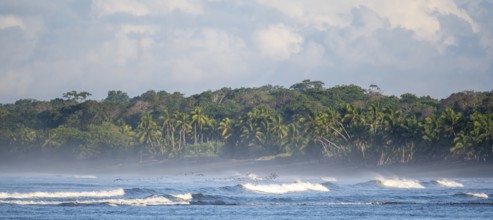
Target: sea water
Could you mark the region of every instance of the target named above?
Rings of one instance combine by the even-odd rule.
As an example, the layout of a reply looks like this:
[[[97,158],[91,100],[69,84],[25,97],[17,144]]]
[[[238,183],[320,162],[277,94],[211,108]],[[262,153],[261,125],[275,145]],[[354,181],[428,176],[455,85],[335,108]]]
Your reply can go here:
[[[331,177],[275,176],[265,176],[250,174],[234,174],[217,176],[192,173],[160,176],[116,175],[71,175],[47,174],[0,175],[0,218],[5,219],[352,219],[491,219],[493,215],[493,178],[459,178],[455,179],[433,178],[418,179],[378,177],[355,181],[348,181]]]

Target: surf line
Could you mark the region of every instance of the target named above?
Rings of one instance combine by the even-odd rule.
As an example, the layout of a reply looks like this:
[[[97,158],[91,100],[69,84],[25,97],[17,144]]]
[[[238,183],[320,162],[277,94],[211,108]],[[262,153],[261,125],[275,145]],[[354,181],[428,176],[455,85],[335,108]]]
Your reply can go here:
[[[64,201],[43,201],[21,200],[0,200],[0,204],[26,205],[61,205],[65,204],[76,205],[85,205],[102,204],[115,205],[138,206],[145,206],[168,205],[188,205],[188,202],[174,202],[170,200],[163,197],[148,197],[150,198],[134,199],[112,199],[90,200],[86,200]]]
[[[327,192],[330,190],[324,186],[320,184],[316,184],[307,182],[298,181],[298,182],[282,184],[253,184],[249,183],[241,184],[242,187],[247,190],[256,192],[274,194],[282,194],[294,192],[313,191]]]
[[[421,189],[425,188],[419,181],[415,180],[401,179],[391,178],[389,179],[377,179],[376,182],[386,187],[396,188],[413,189]]]
[[[124,196],[125,192],[123,189],[120,188],[111,190],[93,191],[69,192],[33,192],[21,193],[15,192],[11,193],[5,192],[0,192],[0,199],[21,199],[44,198],[66,198],[87,197],[100,198],[109,197]]]

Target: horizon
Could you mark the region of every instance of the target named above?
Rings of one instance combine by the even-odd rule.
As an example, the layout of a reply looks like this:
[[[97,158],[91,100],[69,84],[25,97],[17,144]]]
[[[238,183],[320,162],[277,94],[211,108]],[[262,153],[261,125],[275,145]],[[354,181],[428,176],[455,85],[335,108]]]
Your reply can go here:
[[[106,1],[53,1],[48,2],[7,0],[0,3],[0,103],[11,103],[21,99],[47,100],[72,90],[90,92],[95,100],[103,99],[110,90],[120,90],[132,97],[150,90],[176,91],[189,96],[205,91],[223,88],[257,87],[270,84],[286,87],[306,79],[320,80],[328,87],[354,84],[366,89],[371,84],[379,85],[383,94],[399,96],[406,93],[442,99],[453,93],[464,91],[491,91],[493,83],[493,27],[489,21],[493,19],[493,2],[468,0],[416,1],[353,1],[297,0],[288,2],[275,0],[241,1],[207,1],[203,0],[163,1],[148,0]]]
[[[234,88],[225,86],[214,90],[210,89],[202,91],[192,94],[186,94],[180,91],[171,91],[156,89],[149,89],[135,95],[129,94],[125,91],[119,90],[109,90],[104,94],[97,94],[100,96],[95,96],[89,91],[81,91],[71,90],[78,92],[88,92],[90,95],[85,98],[84,101],[92,100],[100,102],[107,98],[107,93],[111,91],[120,91],[127,94],[130,99],[136,98],[149,91],[161,92],[162,91],[166,92],[170,94],[177,93],[183,94],[185,99],[193,96],[203,94],[201,93],[209,91],[213,92],[217,91],[223,88],[229,88],[235,90],[245,88],[250,88],[254,89],[263,87],[264,86],[272,86],[276,87],[278,86],[285,89],[292,89],[288,86],[267,84],[259,86],[251,87],[240,87]],[[474,90],[470,90],[456,91],[449,94],[443,97],[434,97],[430,95],[418,95],[412,92],[405,92],[401,94],[386,94],[385,91],[381,90],[379,86],[375,85],[379,89],[377,92],[385,96],[391,96],[400,97],[405,94],[412,94],[418,97],[430,97],[437,100],[442,100],[447,98],[453,94],[465,92],[477,92],[481,93],[488,92],[493,92],[493,88],[491,91],[486,90],[482,91]],[[20,98],[11,102],[0,102],[0,104],[13,104],[20,100],[32,100],[36,101],[47,102],[59,98],[64,100],[63,93],[71,91],[60,92],[60,95],[57,97],[53,97],[45,99],[38,99],[26,97],[24,98]],[[362,86],[354,84],[342,84],[329,87],[323,86],[324,89],[328,89],[337,87],[342,86],[347,86],[354,85],[360,87],[368,92],[372,88],[366,88]]]

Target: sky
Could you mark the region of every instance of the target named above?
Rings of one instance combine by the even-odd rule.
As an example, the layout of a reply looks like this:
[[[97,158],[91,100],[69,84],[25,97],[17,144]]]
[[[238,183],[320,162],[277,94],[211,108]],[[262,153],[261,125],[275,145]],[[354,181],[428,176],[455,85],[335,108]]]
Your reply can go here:
[[[305,79],[324,81],[326,87],[354,84],[366,89],[377,84],[385,95],[398,95],[406,93],[443,99],[453,93],[467,90],[492,91],[493,85],[493,1],[460,0],[344,0],[89,0],[1,0],[0,5],[0,103],[10,103],[27,98],[42,100],[61,98],[63,93],[74,90],[92,92],[91,99],[103,100],[109,90],[121,90],[133,97],[150,90],[183,93],[187,96],[224,87],[256,87],[269,84],[288,87]]]

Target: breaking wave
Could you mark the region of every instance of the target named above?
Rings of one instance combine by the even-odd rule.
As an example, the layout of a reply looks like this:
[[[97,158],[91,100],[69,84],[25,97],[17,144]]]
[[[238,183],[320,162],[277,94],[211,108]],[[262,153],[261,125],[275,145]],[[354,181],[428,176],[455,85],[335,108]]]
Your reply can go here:
[[[277,178],[279,176],[275,173],[271,173],[268,175],[261,177],[263,176],[259,176],[253,173],[251,173],[246,176],[246,177],[251,180],[258,181],[269,180],[273,180]]]
[[[484,199],[488,199],[490,197],[487,194],[483,193],[462,193],[461,195],[472,197]]]
[[[97,176],[91,175],[74,175],[70,176],[65,176],[69,178],[84,179],[97,179]]]
[[[170,195],[173,197],[179,200],[186,201],[191,201],[192,199],[192,195],[191,193],[188,193],[184,194],[180,194]]]
[[[244,189],[256,192],[274,194],[282,194],[294,192],[313,191],[327,192],[330,190],[324,186],[320,184],[316,184],[307,182],[297,181],[298,182],[283,184],[256,184],[246,183],[241,185]]]
[[[452,187],[454,188],[459,187],[463,187],[465,186],[461,183],[455,181],[444,179],[437,179],[432,182],[434,182],[442,186],[448,187]]]
[[[264,180],[264,178],[260,177],[255,174],[248,174],[247,176],[249,179],[258,181],[259,180]]]
[[[392,178],[388,178],[390,179],[377,179],[376,182],[386,187],[396,188],[415,189],[421,189],[425,188],[420,182],[416,180],[400,179]]]
[[[87,205],[106,204],[114,206],[116,205],[135,206],[144,206],[167,205],[181,205],[179,204],[185,205],[190,203],[186,202],[174,202],[170,200],[163,197],[150,197],[146,198],[138,199],[140,198],[126,199],[113,199],[91,200],[87,200],[65,201],[45,201],[11,200],[0,200],[0,204],[5,204],[26,205]]]
[[[332,182],[330,183],[337,182],[337,179],[333,177],[321,177],[322,180],[326,182]]]
[[[120,188],[111,190],[93,191],[69,192],[36,192],[18,193],[16,192],[12,193],[4,192],[0,192],[0,199],[23,199],[46,198],[66,198],[87,197],[100,198],[121,196],[125,195],[125,191]]]

